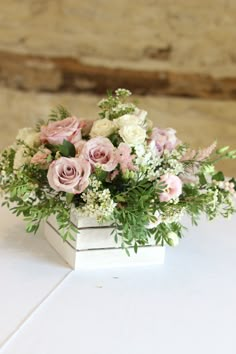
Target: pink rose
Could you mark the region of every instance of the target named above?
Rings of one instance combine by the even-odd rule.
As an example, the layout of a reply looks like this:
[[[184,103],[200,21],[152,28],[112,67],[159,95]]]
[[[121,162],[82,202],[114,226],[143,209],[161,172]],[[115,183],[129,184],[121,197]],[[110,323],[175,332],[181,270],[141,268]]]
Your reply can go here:
[[[132,161],[135,156],[136,155],[131,155],[131,149],[128,145],[124,143],[120,143],[119,146],[116,151],[116,154],[118,162],[123,173],[127,172],[126,171],[126,170],[130,170],[135,171],[136,169]]]
[[[85,144],[82,152],[82,156],[88,161],[89,161],[91,165],[95,167],[99,166],[103,169],[102,170],[110,172],[110,171],[114,170],[118,163],[116,156],[116,153],[115,148],[109,139],[104,137],[96,137],[91,139]]]
[[[62,191],[75,194],[82,193],[87,187],[89,183],[88,179],[90,175],[91,171],[91,167],[89,163],[85,160],[80,158],[70,158],[62,157],[59,159],[54,161],[50,164],[47,177],[49,184],[54,190],[58,191]]]
[[[164,151],[165,150],[172,151],[176,146],[179,142],[175,134],[176,134],[176,131],[175,130],[171,128],[163,129],[157,128],[153,128],[151,136],[151,142],[154,141],[157,152],[161,155]]]
[[[84,119],[80,120],[81,124],[82,134],[83,137],[89,136],[91,130],[94,122],[94,120],[89,120]]]
[[[159,197],[161,202],[168,202],[169,200],[177,198],[182,192],[182,183],[179,177],[178,177],[174,175],[166,174],[162,176],[161,176],[160,180],[165,183],[166,186],[164,191],[161,193]]]
[[[74,117],[69,117],[63,120],[49,123],[47,126],[42,126],[41,129],[40,139],[42,143],[47,143],[47,142],[53,145],[62,144],[65,139],[73,144],[74,144],[81,140],[81,124],[79,120],[75,117],[73,116]]]
[[[110,182],[114,180],[119,174],[119,172],[117,169],[115,170],[108,175],[107,181]]]
[[[86,144],[86,140],[81,140],[75,144],[76,153],[76,157],[80,156],[81,153],[83,149],[85,144]]]
[[[32,164],[39,165],[45,168],[49,167],[48,166],[48,163],[47,158],[51,155],[51,151],[48,149],[45,148],[39,151],[32,157],[31,162]]]

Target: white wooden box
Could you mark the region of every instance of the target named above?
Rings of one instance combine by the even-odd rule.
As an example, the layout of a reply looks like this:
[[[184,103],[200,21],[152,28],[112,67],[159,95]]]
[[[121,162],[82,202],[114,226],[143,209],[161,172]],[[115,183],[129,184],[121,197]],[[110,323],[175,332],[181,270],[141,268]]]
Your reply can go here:
[[[76,240],[68,239],[64,242],[58,230],[56,219],[55,217],[50,217],[45,224],[45,237],[51,245],[71,267],[72,269],[105,267],[118,266],[144,265],[159,264],[163,264],[165,256],[165,248],[160,246],[156,246],[154,240],[147,246],[139,247],[137,255],[131,247],[129,257],[124,250],[120,248],[121,243],[120,239],[117,244],[111,234],[112,227],[108,224],[99,225],[96,221],[96,219],[85,217],[79,217],[79,218],[72,214],[71,221],[78,229]]]

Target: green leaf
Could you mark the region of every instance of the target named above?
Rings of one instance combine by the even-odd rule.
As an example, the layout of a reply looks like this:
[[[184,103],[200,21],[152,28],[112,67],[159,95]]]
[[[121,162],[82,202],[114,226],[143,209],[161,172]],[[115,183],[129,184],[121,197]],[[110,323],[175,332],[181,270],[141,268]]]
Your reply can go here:
[[[106,179],[108,174],[109,173],[105,171],[100,168],[96,168],[95,173],[96,176],[99,181],[104,182]]]
[[[219,172],[212,176],[212,179],[216,181],[224,181],[225,178],[223,172],[219,171]]]
[[[49,116],[50,119],[48,120],[53,121],[62,120],[66,118],[71,116],[71,113],[64,107],[60,105],[58,106],[57,106],[55,110],[52,110]]]
[[[62,145],[60,145],[58,146],[59,152],[60,152],[62,156],[67,157],[75,157],[76,152],[75,147],[73,144],[66,140],[64,140]]]
[[[229,158],[234,159],[236,158],[236,150],[231,150],[233,151],[227,152],[226,156]]]
[[[66,196],[66,200],[67,204],[71,204],[72,201],[74,197],[74,194],[72,193],[67,193]]]
[[[199,173],[199,180],[201,185],[206,185],[207,183],[207,181],[205,176],[202,172],[200,175]]]
[[[116,201],[119,202],[125,202],[126,200],[126,198],[125,197],[121,195],[117,195],[116,197]]]
[[[124,248],[127,255],[128,256],[130,256],[130,253],[127,247]]]
[[[219,149],[216,150],[217,155],[218,154],[222,154],[226,152],[229,148],[229,146],[224,146],[226,147],[223,147]]]

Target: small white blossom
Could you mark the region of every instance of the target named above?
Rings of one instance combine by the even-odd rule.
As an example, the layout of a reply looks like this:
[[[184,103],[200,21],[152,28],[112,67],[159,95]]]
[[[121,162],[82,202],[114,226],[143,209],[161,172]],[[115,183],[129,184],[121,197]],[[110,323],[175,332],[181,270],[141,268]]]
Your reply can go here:
[[[31,156],[27,155],[26,151],[24,146],[20,146],[16,152],[14,160],[14,169],[17,170],[21,168],[25,164],[30,162]]]
[[[22,141],[27,145],[30,147],[36,147],[40,145],[40,133],[37,133],[34,129],[30,128],[24,128],[20,129],[17,135],[16,140],[18,140]]]
[[[226,180],[227,181],[217,181],[213,180],[212,183],[218,187],[220,189],[228,192],[232,195],[235,196],[236,194],[235,190],[235,186],[233,182],[230,182]]]
[[[111,218],[113,212],[116,205],[116,203],[112,200],[111,195],[109,189],[101,189],[103,184],[94,177],[90,177],[90,188],[81,194],[81,196],[85,204],[83,207],[79,208],[79,212],[83,215],[89,216],[97,218],[98,222],[102,222],[104,220]]]
[[[115,92],[117,96],[125,96],[127,97],[132,95],[131,91],[127,89],[119,88],[115,90]]]

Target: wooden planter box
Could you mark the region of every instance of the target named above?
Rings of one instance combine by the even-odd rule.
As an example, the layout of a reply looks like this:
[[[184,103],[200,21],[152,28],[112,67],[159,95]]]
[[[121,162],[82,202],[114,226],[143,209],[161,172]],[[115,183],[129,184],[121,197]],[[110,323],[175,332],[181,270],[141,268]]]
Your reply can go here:
[[[67,239],[66,241],[63,241],[58,229],[57,223],[55,217],[50,217],[45,224],[45,237],[51,245],[71,267],[72,269],[85,268],[110,267],[115,266],[147,265],[156,264],[163,264],[165,256],[165,248],[160,246],[156,246],[154,242],[150,242],[149,246],[139,247],[137,255],[130,247],[130,258],[120,246],[121,242],[116,243],[111,235],[112,228],[109,224],[99,225],[95,219],[87,217],[77,217],[72,215],[71,222],[77,226],[78,232],[76,240]]]

